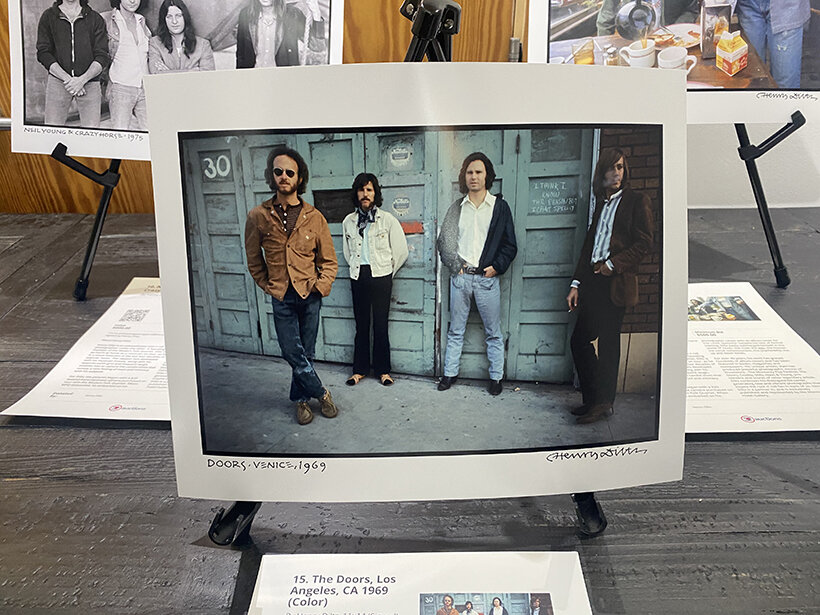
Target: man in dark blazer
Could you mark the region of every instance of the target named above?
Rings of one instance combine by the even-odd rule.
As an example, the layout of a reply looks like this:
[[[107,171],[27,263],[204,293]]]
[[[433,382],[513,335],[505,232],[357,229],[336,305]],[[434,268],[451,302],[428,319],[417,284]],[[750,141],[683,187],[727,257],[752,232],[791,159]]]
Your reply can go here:
[[[612,416],[620,359],[620,331],[626,308],[637,305],[639,298],[637,273],[639,264],[650,250],[653,242],[654,223],[648,196],[633,191],[628,187],[629,169],[623,150],[613,148],[602,151],[593,174],[594,214],[584,242],[567,299],[569,310],[579,312],[571,340],[571,349],[582,392],[583,405],[572,410],[577,422],[583,424],[595,422]],[[597,355],[592,342],[597,339]]]

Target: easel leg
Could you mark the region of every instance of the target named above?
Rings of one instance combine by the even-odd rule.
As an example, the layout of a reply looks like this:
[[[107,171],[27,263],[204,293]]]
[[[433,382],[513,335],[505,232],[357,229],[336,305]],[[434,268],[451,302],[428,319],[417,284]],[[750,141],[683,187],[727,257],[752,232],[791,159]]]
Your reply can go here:
[[[601,535],[605,530],[608,524],[602,508],[596,499],[594,492],[586,492],[571,495],[576,507],[576,513],[579,524],[578,531],[582,538],[592,538]]]
[[[764,193],[762,184],[754,158],[745,160],[746,166],[756,203],[773,262],[777,288],[786,288],[790,283],[790,279],[781,255]],[[745,124],[735,124],[741,151],[751,145],[749,139]]]
[[[237,545],[248,542],[250,538],[249,534],[252,521],[261,506],[261,502],[250,502],[240,501],[233,504],[227,511],[221,507],[215,516],[208,533],[209,538],[218,545],[223,546],[231,544]]]
[[[114,186],[105,185],[104,187],[96,215],[94,224],[87,248],[80,275],[76,282],[74,292],[74,298],[79,301],[84,301],[86,297],[86,293],[91,269],[101,235],[103,226],[114,190]],[[113,159],[109,166],[109,173],[118,174],[121,160]]]

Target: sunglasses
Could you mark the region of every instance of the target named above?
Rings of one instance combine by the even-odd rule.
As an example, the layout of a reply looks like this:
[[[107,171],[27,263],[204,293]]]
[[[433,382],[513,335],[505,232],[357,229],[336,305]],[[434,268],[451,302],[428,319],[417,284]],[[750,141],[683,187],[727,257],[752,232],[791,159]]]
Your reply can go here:
[[[289,169],[284,169],[276,167],[273,170],[273,172],[276,177],[280,177],[283,173],[287,175],[288,178],[292,178],[296,175],[296,171]]]

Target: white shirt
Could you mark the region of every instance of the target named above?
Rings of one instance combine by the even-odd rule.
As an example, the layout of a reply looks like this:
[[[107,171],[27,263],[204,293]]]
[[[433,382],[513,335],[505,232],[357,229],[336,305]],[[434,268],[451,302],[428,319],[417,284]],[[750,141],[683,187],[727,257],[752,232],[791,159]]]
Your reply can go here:
[[[622,194],[621,189],[609,198],[604,200],[601,213],[595,233],[593,246],[590,263],[592,264],[603,261],[607,261],[610,255],[610,245],[613,227],[613,223]]]
[[[129,29],[120,11],[116,8],[111,15],[119,30],[119,39],[116,54],[112,61],[109,71],[111,81],[119,84],[138,88],[142,86],[142,77],[148,73],[148,52],[149,38],[146,33],[145,19],[141,14],[135,14],[136,26],[136,40]]]
[[[477,267],[486,241],[493,213],[496,197],[487,191],[483,201],[477,206],[470,201],[469,196],[465,196],[461,203],[461,211],[459,223],[458,255],[468,266]]]

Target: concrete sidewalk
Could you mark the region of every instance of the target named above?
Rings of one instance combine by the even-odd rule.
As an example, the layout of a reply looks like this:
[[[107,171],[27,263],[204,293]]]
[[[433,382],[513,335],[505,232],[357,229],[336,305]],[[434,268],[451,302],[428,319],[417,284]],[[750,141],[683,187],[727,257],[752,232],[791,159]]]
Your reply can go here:
[[[368,455],[531,450],[651,439],[655,438],[657,421],[654,396],[621,393],[615,401],[615,414],[607,420],[579,426],[569,411],[580,404],[580,394],[568,386],[505,382],[505,390],[497,398],[487,394],[485,381],[458,381],[449,391],[439,392],[435,386],[438,379],[394,374],[396,384],[387,388],[371,377],[352,387],[343,384],[350,373],[347,365],[317,362],[316,370],[340,409],[338,418],[328,419],[319,414],[317,401],[310,402],[316,416],[311,424],[300,426],[295,419],[295,406],[288,398],[291,370],[282,359],[201,348],[200,361],[207,452],[288,455]]]

